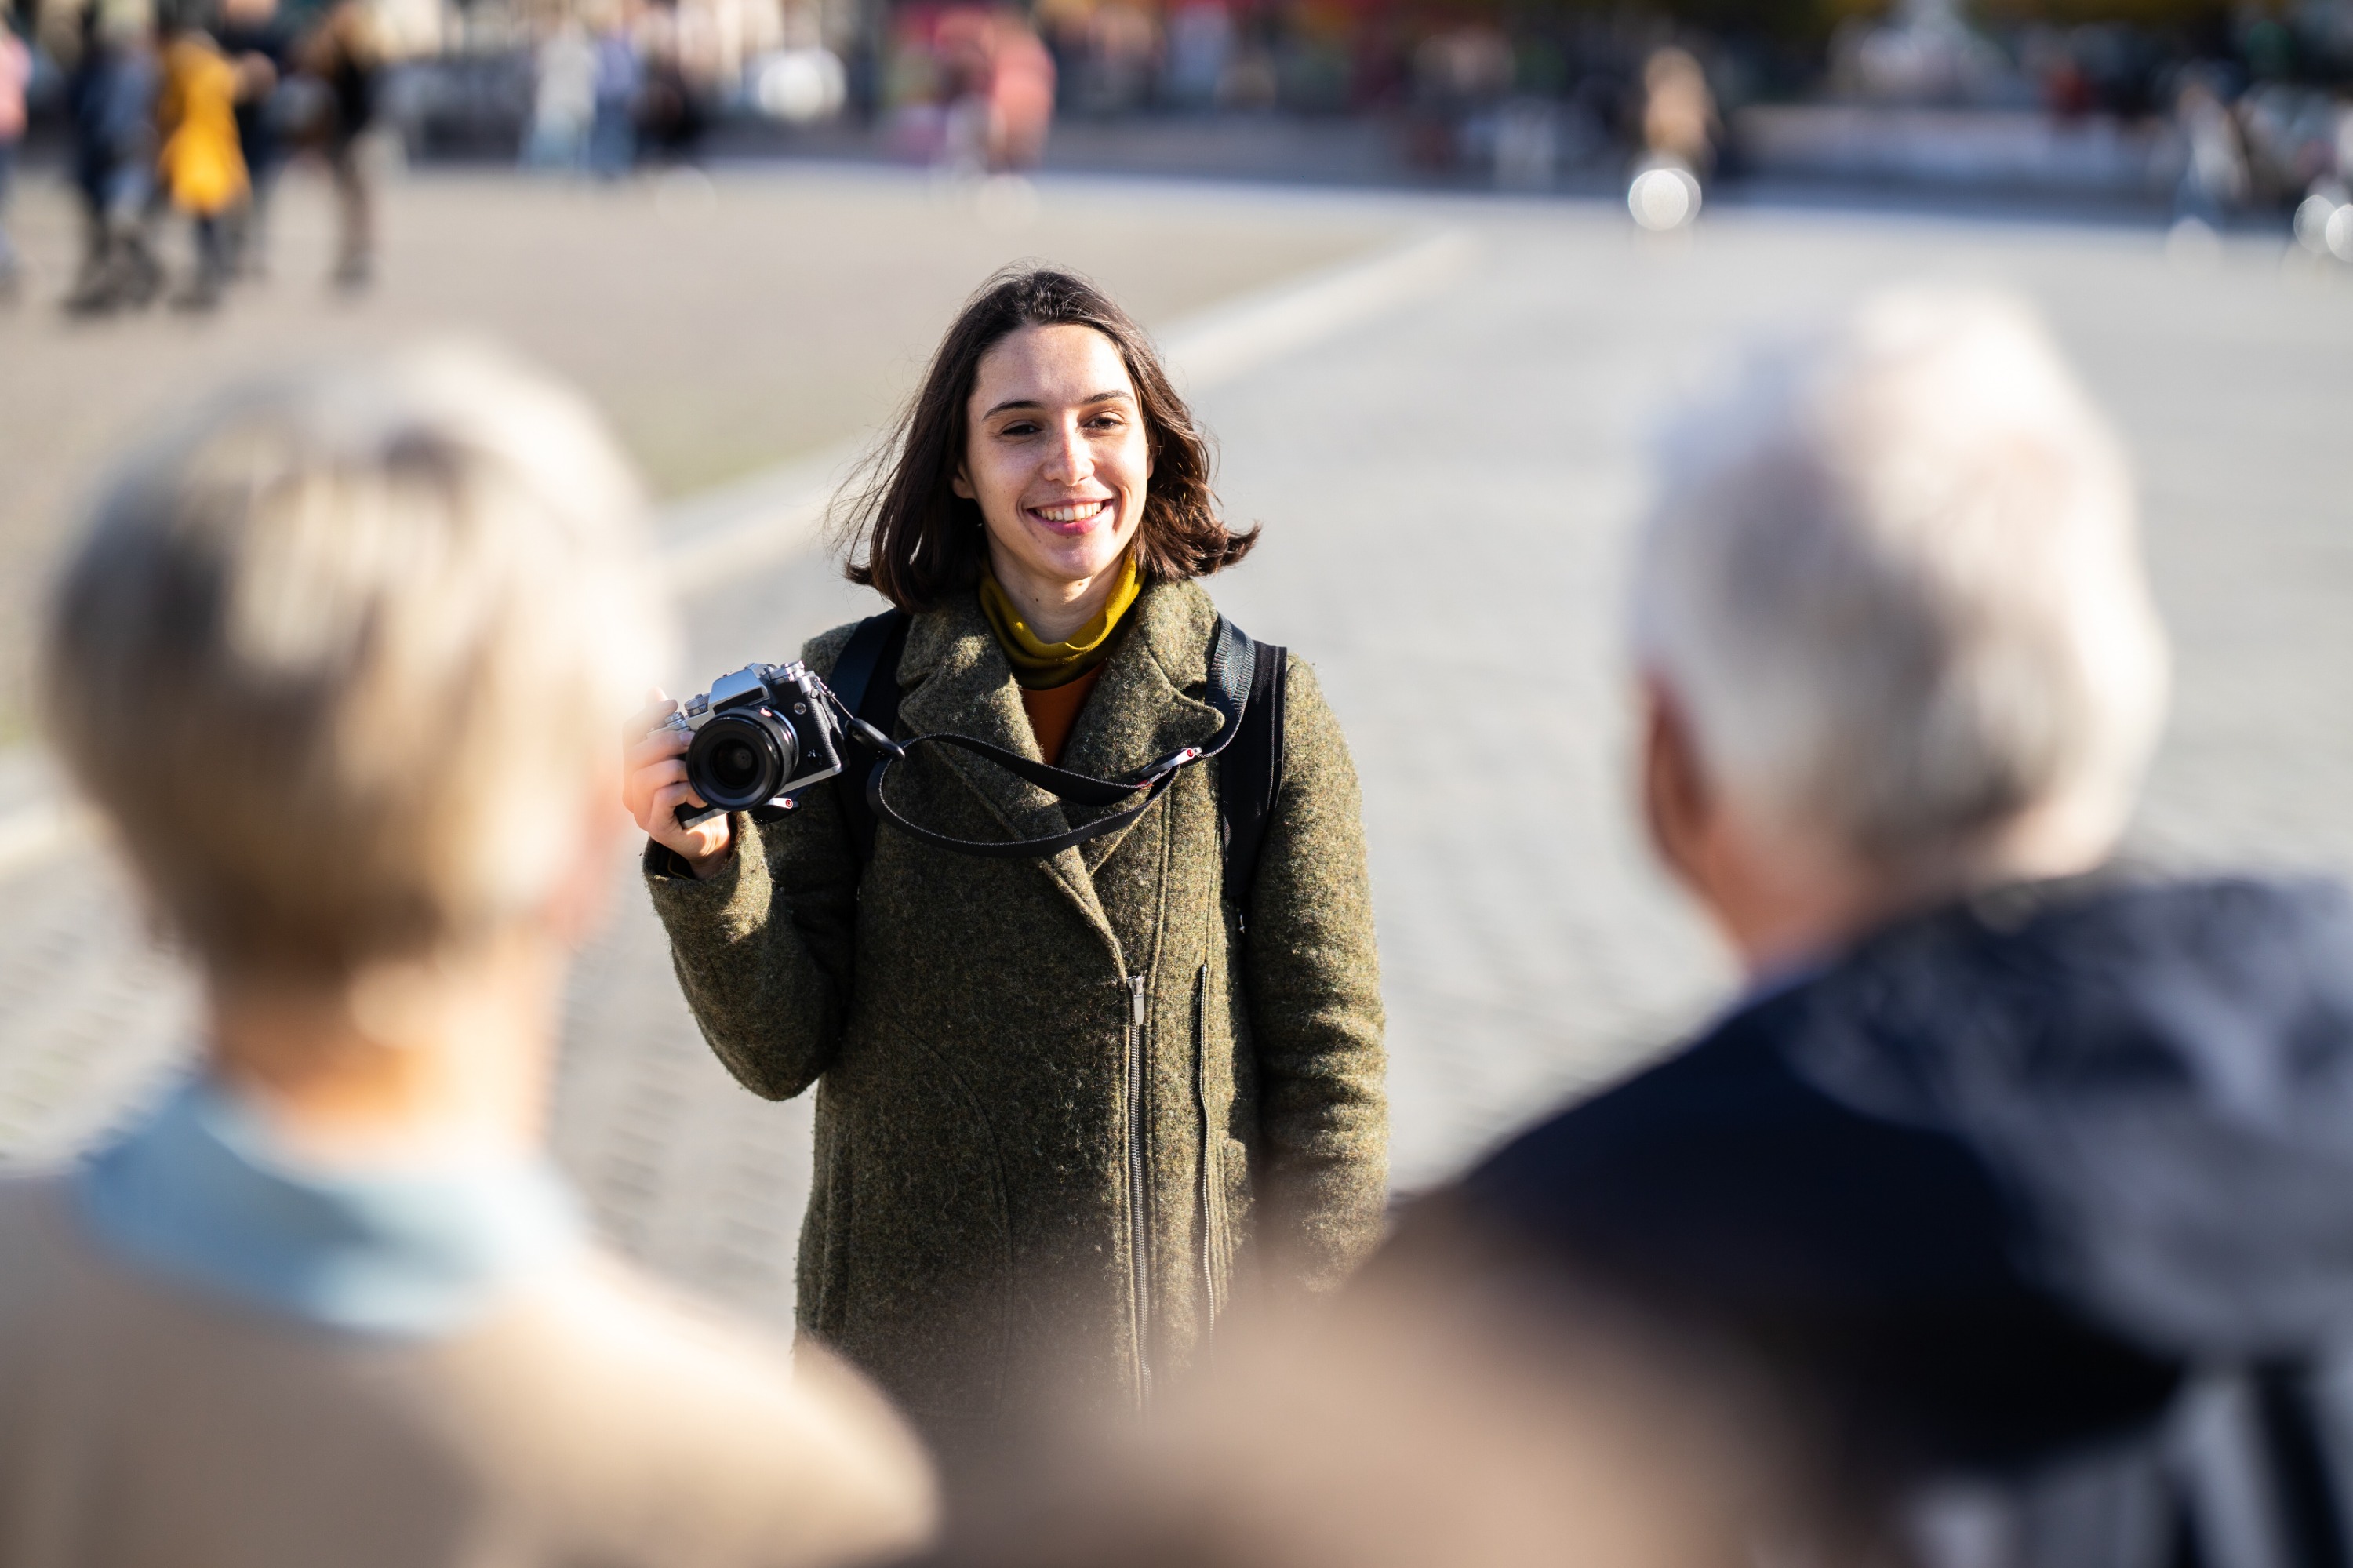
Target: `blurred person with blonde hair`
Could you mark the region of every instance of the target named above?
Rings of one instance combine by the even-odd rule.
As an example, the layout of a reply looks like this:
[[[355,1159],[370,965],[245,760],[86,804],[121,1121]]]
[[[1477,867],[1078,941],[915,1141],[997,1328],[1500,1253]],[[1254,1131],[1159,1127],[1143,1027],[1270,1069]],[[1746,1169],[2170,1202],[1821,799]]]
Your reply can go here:
[[[1631,1305],[1656,1324],[1757,1369],[1778,1389],[1846,1521],[1898,1560],[1934,1564],[2342,1563],[2352,1412],[2335,1357],[2353,1295],[2353,901],[2332,885],[2134,873],[2115,860],[2167,706],[2168,652],[2139,554],[2134,489],[2122,447],[2029,313],[2000,297],[1912,291],[1873,298],[1832,329],[1765,354],[1675,430],[1636,556],[1631,641],[1643,693],[1642,797],[1655,849],[1738,954],[1747,989],[1694,1043],[1526,1133],[1408,1217],[1382,1267],[1402,1266],[1435,1236],[1488,1234],[1503,1255]]]
[[[602,908],[617,846],[615,728],[664,643],[633,482],[590,414],[573,396],[490,357],[436,350],[237,388],[131,461],[104,499],[51,604],[43,681],[47,723],[66,766],[110,822],[159,922],[200,966],[207,991],[206,1045],[198,1073],[69,1173],[0,1182],[0,1556],[14,1568],[216,1564],[409,1568],[448,1563],[820,1564],[879,1558],[920,1542],[931,1510],[928,1468],[902,1424],[860,1380],[820,1351],[785,1351],[679,1300],[600,1253],[542,1146],[566,959]]]

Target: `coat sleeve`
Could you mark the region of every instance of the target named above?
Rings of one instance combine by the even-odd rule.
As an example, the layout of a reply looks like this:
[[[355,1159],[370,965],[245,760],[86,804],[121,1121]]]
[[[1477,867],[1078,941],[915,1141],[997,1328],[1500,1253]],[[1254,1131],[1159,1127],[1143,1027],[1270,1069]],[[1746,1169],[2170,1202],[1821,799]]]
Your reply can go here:
[[[764,1098],[785,1099],[803,1092],[832,1064],[846,1022],[852,988],[859,864],[833,786],[811,789],[798,812],[778,821],[759,823],[733,815],[734,852],[706,879],[696,881],[673,853],[649,842],[644,865],[652,902],[670,936],[675,973],[706,1042],[741,1084]],[[828,674],[852,629],[846,626],[812,641],[802,655],[814,670]]]
[[[1294,657],[1289,665],[1282,779],[1250,896],[1243,960],[1261,1106],[1258,1240],[1276,1277],[1292,1277],[1315,1291],[1336,1287],[1380,1240],[1388,1178],[1385,1022],[1357,779],[1344,737],[1310,667]]]

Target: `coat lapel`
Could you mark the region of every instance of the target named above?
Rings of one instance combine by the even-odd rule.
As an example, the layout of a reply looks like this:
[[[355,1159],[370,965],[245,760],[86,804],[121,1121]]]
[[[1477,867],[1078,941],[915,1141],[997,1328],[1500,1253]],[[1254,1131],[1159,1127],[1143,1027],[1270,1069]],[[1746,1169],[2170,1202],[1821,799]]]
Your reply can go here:
[[[902,701],[902,727],[912,734],[957,733],[1035,759],[1040,756],[1009,666],[971,594],[965,594],[939,614],[919,618],[912,629],[901,672],[902,683],[918,682]],[[924,748],[944,761],[988,807],[1011,837],[1033,837],[1062,832],[1070,825],[1057,799],[993,763],[958,747]]]
[[[907,689],[899,713],[902,734],[958,733],[1032,758],[1041,758],[1010,668],[978,606],[976,595],[966,592],[936,613],[919,616],[912,626],[899,676]],[[983,802],[1008,838],[1036,838],[1063,832],[1071,825],[1059,800],[996,764],[956,747],[924,747],[923,762],[944,768]],[[1078,850],[1068,850],[1032,863],[1039,866],[1107,937],[1111,927]]]
[[[1101,777],[1123,775],[1182,747],[1205,744],[1219,731],[1221,715],[1187,690],[1203,685],[1217,612],[1207,593],[1192,583],[1149,585],[1140,596],[1064,750],[1063,768]],[[958,733],[1033,758],[1040,757],[1012,672],[972,593],[934,613],[916,618],[899,673],[909,688],[900,709],[904,734]],[[1034,838],[1064,832],[1091,809],[1072,808],[993,763],[955,747],[926,748],[986,804],[1008,837]],[[1104,919],[1090,874],[1116,849],[1130,829],[1123,828],[1040,863],[1096,920]]]
[[[1222,727],[1218,711],[1187,691],[1205,684],[1209,642],[1218,614],[1207,593],[1191,582],[1148,586],[1128,613],[1133,617],[1073,728],[1060,766],[1099,777],[1124,776],[1182,747],[1204,745]],[[1090,873],[1102,864],[1133,828],[1132,824],[1083,844],[1078,851]]]

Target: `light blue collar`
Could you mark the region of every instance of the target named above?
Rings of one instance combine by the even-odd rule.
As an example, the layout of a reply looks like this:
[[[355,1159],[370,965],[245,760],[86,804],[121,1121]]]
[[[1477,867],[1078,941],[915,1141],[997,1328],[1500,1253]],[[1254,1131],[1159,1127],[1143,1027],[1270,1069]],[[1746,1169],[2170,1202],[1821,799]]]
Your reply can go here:
[[[200,1079],[174,1093],[150,1118],[81,1165],[72,1181],[79,1212],[102,1245],[137,1265],[190,1286],[308,1322],[358,1333],[434,1337],[463,1328],[528,1277],[564,1264],[586,1244],[586,1226],[570,1190],[545,1161],[347,1171],[307,1167],[283,1149],[258,1116],[217,1087]]]

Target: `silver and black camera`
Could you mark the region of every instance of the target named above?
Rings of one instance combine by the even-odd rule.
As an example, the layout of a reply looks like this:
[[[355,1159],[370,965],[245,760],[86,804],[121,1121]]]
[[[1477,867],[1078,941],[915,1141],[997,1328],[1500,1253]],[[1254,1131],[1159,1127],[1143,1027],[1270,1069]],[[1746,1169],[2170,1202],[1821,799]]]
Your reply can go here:
[[[686,779],[705,808],[681,807],[680,820],[686,824],[725,810],[793,810],[802,790],[841,771],[842,723],[830,691],[801,662],[780,665],[753,664],[715,680],[708,693],[691,699],[667,724],[692,736],[685,758]]]

